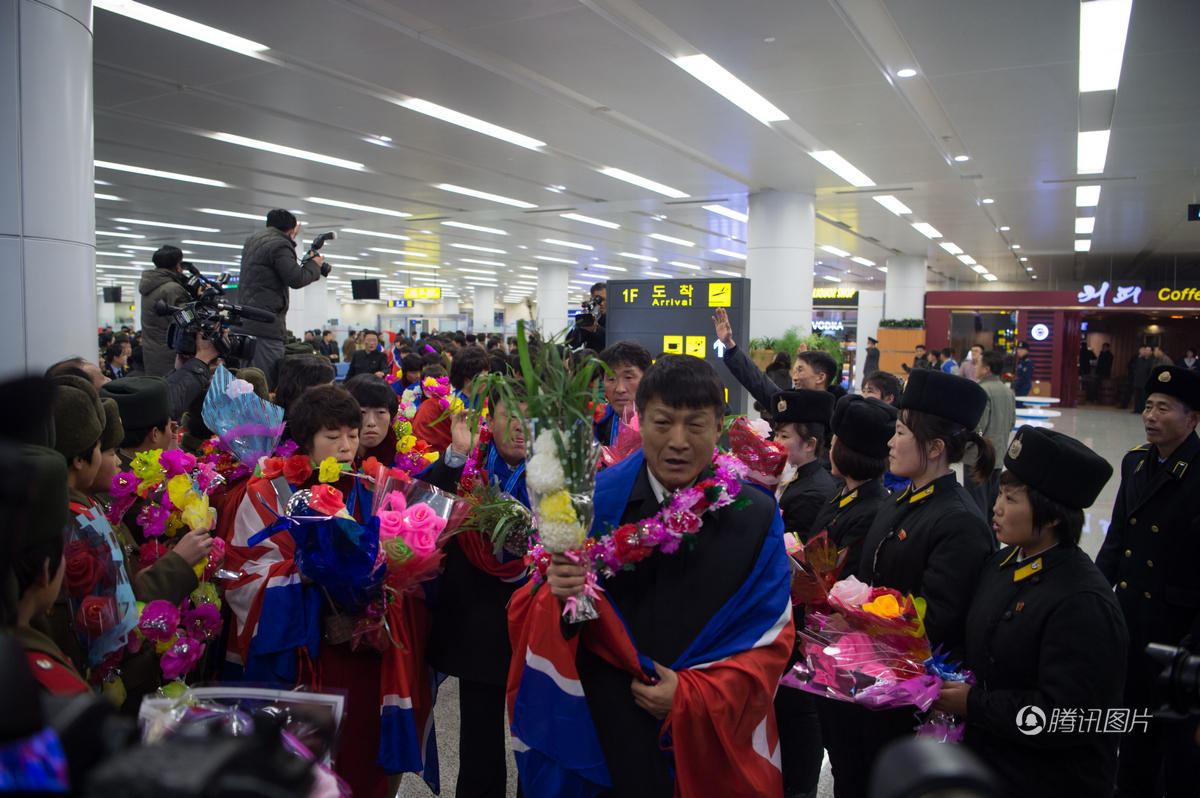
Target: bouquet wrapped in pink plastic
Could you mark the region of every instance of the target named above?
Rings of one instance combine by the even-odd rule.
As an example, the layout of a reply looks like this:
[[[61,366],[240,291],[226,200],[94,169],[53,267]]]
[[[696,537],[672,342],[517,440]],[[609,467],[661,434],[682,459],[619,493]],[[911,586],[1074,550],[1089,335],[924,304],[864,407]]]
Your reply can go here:
[[[743,417],[739,417],[733,423],[728,433],[732,454],[744,463],[749,470],[747,480],[773,490],[778,485],[787,460],[787,450],[780,444],[768,438],[771,426],[762,420],[752,422]]]

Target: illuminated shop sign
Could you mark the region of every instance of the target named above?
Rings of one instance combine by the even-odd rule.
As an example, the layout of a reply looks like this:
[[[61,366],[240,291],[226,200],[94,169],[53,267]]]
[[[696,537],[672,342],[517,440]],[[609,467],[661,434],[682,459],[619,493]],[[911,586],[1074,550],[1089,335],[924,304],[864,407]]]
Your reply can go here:
[[[814,332],[837,332],[844,331],[844,324],[842,320],[818,320],[814,319],[811,323],[811,327]]]
[[[1110,282],[1104,281],[1097,287],[1086,283],[1077,295],[1079,303],[1088,303],[1098,299],[1098,307],[1104,307],[1110,290]],[[1111,301],[1113,305],[1128,303],[1134,305],[1138,304],[1143,290],[1141,286],[1116,286]]]

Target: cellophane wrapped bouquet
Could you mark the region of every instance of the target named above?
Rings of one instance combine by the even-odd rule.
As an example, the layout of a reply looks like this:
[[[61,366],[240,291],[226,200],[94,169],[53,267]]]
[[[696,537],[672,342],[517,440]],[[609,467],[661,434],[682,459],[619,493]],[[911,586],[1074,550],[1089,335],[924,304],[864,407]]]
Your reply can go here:
[[[600,447],[602,467],[607,468],[623,460],[640,449],[642,445],[642,439],[640,433],[639,418],[633,405],[629,403],[617,418],[619,422],[616,439],[610,444],[602,444]],[[601,405],[596,414],[600,416],[597,421],[601,420],[606,406]]]
[[[502,561],[506,553],[514,557],[524,557],[529,548],[531,538],[535,531],[530,510],[489,477],[483,467],[484,458],[492,440],[492,433],[481,420],[478,428],[477,442],[463,469],[459,484],[459,495],[470,507],[459,530],[463,532],[476,532],[492,544],[492,553],[498,561]]]
[[[933,651],[924,631],[925,599],[909,597],[887,587],[872,587],[851,576],[834,584],[827,594],[828,611],[809,611],[797,641],[800,659],[785,676],[782,683],[821,696],[874,709],[913,706],[924,713],[939,695],[942,679],[968,681],[974,678]],[[947,740],[961,739],[961,732],[947,718],[938,713],[926,720],[920,731]]]
[[[747,480],[772,490],[778,486],[782,473],[787,462],[787,451],[781,444],[768,438],[771,431],[769,423],[761,419],[752,422],[744,417],[738,417],[728,431],[731,453],[746,465],[748,469]]]
[[[221,364],[214,372],[204,401],[202,415],[205,425],[215,432],[220,449],[231,453],[237,461],[252,468],[263,457],[270,455],[278,444],[284,428],[283,408],[266,401],[255,394],[251,383],[236,378]]]
[[[563,554],[589,569],[584,592],[564,602],[564,617],[572,623],[597,618],[594,602],[599,596],[598,580],[583,551],[594,513],[593,493],[600,452],[593,431],[593,409],[600,400],[597,371],[607,368],[596,358],[573,364],[555,339],[545,342],[532,356],[522,322],[518,322],[518,349],[526,395],[516,398],[507,382],[499,376],[488,383],[504,396],[506,407],[513,408],[526,429],[526,483],[539,543],[548,554]]]

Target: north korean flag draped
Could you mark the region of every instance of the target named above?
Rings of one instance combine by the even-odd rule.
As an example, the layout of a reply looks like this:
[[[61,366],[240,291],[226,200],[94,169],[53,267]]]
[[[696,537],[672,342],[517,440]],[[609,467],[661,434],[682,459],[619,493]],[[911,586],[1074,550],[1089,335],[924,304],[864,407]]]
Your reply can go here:
[[[662,726],[661,743],[675,770],[675,796],[716,795],[772,796],[782,794],[778,740],[772,701],[794,643],[790,596],[790,573],[784,548],[782,521],[776,518],[750,575],[731,599],[715,614],[680,658],[670,666],[680,677],[672,709]],[[544,584],[540,589],[521,589],[509,603],[509,628],[514,652],[509,674],[507,696],[514,747],[524,793],[531,798],[589,798],[612,784],[575,664],[578,646],[583,644],[615,666],[644,678],[654,674],[650,660],[640,654],[614,604],[603,599],[596,603],[601,617],[584,624],[580,634],[566,640],[561,627],[561,604]],[[596,500],[599,516],[616,501],[619,513],[643,458],[640,452],[612,468],[612,497],[598,486]]]

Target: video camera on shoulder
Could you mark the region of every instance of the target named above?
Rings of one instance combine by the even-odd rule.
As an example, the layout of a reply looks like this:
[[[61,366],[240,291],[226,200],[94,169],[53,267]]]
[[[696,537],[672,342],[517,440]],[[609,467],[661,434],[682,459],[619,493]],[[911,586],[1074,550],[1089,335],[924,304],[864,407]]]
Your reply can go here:
[[[153,306],[156,315],[172,317],[167,332],[167,345],[181,356],[190,357],[196,354],[195,337],[197,332],[213,343],[214,347],[225,361],[234,366],[247,363],[253,358],[257,339],[249,334],[229,332],[229,328],[239,326],[244,319],[269,323],[275,321],[275,314],[256,308],[233,304],[225,300],[225,286],[231,277],[223,272],[215,282],[204,275],[190,262],[182,262],[182,267],[192,275],[186,286],[195,300],[177,307],[168,305],[161,299]]]
[[[576,315],[575,320],[576,327],[591,327],[597,323],[597,311],[601,310],[602,306],[602,300],[597,297],[593,296],[581,303],[582,312]]]

